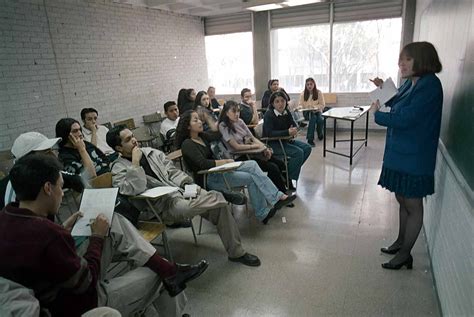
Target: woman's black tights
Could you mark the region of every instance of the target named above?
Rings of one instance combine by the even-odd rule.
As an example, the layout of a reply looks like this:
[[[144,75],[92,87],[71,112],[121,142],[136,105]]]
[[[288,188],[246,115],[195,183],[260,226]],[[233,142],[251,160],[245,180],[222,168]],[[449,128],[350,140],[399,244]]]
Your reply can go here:
[[[413,247],[419,235],[423,222],[423,203],[422,198],[406,198],[396,193],[396,198],[400,206],[399,211],[399,232],[397,240],[389,247],[390,249],[401,247],[401,248],[397,255],[390,261],[394,264],[403,262],[408,258]]]

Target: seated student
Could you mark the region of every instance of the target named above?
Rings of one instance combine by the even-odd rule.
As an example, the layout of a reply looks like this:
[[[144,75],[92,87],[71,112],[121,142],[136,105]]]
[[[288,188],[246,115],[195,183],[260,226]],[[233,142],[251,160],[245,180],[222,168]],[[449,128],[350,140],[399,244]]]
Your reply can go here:
[[[278,190],[268,177],[264,174],[255,161],[245,161],[237,170],[225,173],[225,177],[229,184],[234,187],[247,186],[250,196],[251,205],[254,208],[257,219],[265,224],[273,217],[278,209],[290,203],[295,199],[295,196],[289,196]],[[203,125],[196,112],[186,112],[182,117],[178,126],[176,136],[176,144],[178,148],[181,148],[184,160],[189,169],[194,173],[195,178],[200,186],[204,186],[202,175],[198,175],[197,172],[218,166],[233,161],[232,159],[215,159],[211,150],[210,142],[221,139],[220,133],[203,133]],[[226,188],[226,183],[222,174],[218,173],[208,174],[206,187],[215,190]],[[260,146],[256,144],[252,148],[259,148]]]
[[[255,101],[252,100],[252,94],[250,89],[246,88],[244,88],[241,92],[241,101],[239,105],[240,109],[240,118],[246,125],[257,124],[259,120],[258,115],[257,109],[256,108]]]
[[[101,150],[105,155],[109,156],[109,160],[113,161],[118,157],[117,153],[111,148],[107,144],[105,138],[108,130],[105,126],[97,124],[98,112],[95,108],[83,108],[80,113],[83,124],[83,128],[82,133],[85,140],[91,143]]]
[[[217,123],[218,119],[216,115],[212,110],[211,105],[210,107],[209,97],[205,91],[199,91],[196,97],[194,110],[196,111],[200,119],[203,124],[204,131],[217,131],[218,129]]]
[[[270,99],[271,95],[275,92],[281,92],[286,96],[287,104],[289,103],[290,99],[289,95],[287,93],[284,89],[279,86],[279,80],[277,79],[270,79],[267,85],[268,89],[264,94],[262,98],[262,109],[267,109],[271,107]],[[295,121],[297,117],[297,114],[296,114],[288,109],[289,112],[293,117]],[[306,126],[306,123],[302,122],[298,122],[298,126],[302,128]]]
[[[81,127],[77,120],[70,118],[63,118],[58,121],[55,128],[56,136],[62,139],[59,145],[59,158],[64,165],[64,170],[71,173],[82,176],[87,180],[110,171],[109,166],[110,162],[109,159],[101,150],[91,143],[83,140],[84,139]]]
[[[305,87],[304,91],[300,94],[299,103],[299,107],[302,109],[314,109],[314,111],[304,111],[309,114],[309,122],[307,134],[307,139],[308,143],[313,147],[315,146],[314,139],[315,129],[317,125],[317,131],[318,139],[322,141],[323,135],[323,127],[324,121],[321,115],[322,111],[325,107],[325,103],[323,95],[320,90],[317,89],[314,79],[310,77],[306,79],[305,83]]]
[[[222,105],[221,105],[215,97],[215,87],[211,86],[209,86],[207,90],[207,94],[208,94],[210,100],[210,104],[213,110],[214,109],[220,109]]]
[[[54,155],[61,138],[57,138],[49,139],[41,133],[35,132],[28,132],[22,134],[16,138],[11,149],[12,154],[16,160],[30,153],[35,152],[50,153]],[[11,184],[9,174],[5,178],[0,181],[0,209],[9,203],[16,201],[16,196]],[[84,185],[81,178],[77,175],[61,171],[64,182],[64,188],[70,188],[78,192],[82,192]]]
[[[121,194],[129,196],[137,195],[149,188],[160,186],[173,186],[183,189],[187,185],[193,184],[193,179],[184,172],[175,167],[174,163],[166,157],[163,152],[149,147],[140,148],[137,141],[130,130],[123,127],[114,127],[107,135],[107,143],[122,155],[112,165],[113,182],[114,186],[119,188]],[[226,250],[230,261],[239,262],[249,266],[260,266],[260,261],[257,256],[247,253],[242,246],[238,227],[230,211],[227,207],[227,202],[222,193],[200,189],[196,197],[192,199],[185,199],[181,191],[166,195],[156,201],[156,207],[162,214],[163,221],[169,223],[180,222],[198,215],[202,216],[217,226],[217,231]]]
[[[79,214],[74,214],[61,227],[46,218],[57,213],[63,197],[61,172],[62,166],[54,156],[41,153],[32,153],[18,160],[10,172],[12,185],[20,202],[7,205],[0,213],[0,259],[0,276],[22,285],[33,290],[42,307],[49,310],[52,316],[79,316],[88,310],[105,305],[116,309],[126,316],[143,309],[150,304],[157,310],[167,314],[179,315],[186,301],[184,294],[172,299],[167,296],[159,296],[161,280],[171,297],[183,291],[186,282],[198,277],[207,267],[207,262],[203,261],[193,266],[171,263],[159,256],[153,246],[146,242],[130,224],[118,214],[113,217],[111,232],[107,238],[109,224],[106,218],[101,214],[90,224],[92,235],[77,248],[70,232]],[[104,280],[108,264],[114,259],[125,258],[134,262],[137,268],[120,277]],[[133,296],[129,292],[133,288]]]
[[[177,125],[179,121],[179,111],[176,102],[172,101],[169,101],[164,104],[164,110],[166,117],[161,123],[160,128],[160,132],[166,140],[170,139],[174,139],[174,135]]]
[[[179,113],[183,113],[186,111],[195,109],[194,108],[194,104],[196,97],[196,93],[194,89],[190,88],[191,89],[181,89],[179,92],[177,102]]]
[[[282,192],[286,192],[287,190],[281,171],[285,169],[285,164],[282,160],[275,158],[272,154],[271,148],[267,148],[262,142],[255,138],[243,120],[239,118],[242,109],[235,101],[227,101],[222,110],[219,120],[219,130],[225,143],[227,148],[232,151],[243,151],[261,148],[266,148],[263,152],[256,155],[251,155],[250,158],[256,161],[259,166],[263,171],[267,172],[269,177],[278,189]],[[242,156],[236,160],[246,160],[247,156]]]
[[[280,91],[277,91],[270,96],[270,107],[264,116],[263,131],[262,133],[263,137],[277,137],[290,136],[295,137],[298,132],[297,126],[287,107],[287,97],[285,93]],[[283,141],[283,145],[286,155],[290,157],[288,164],[289,176],[292,180],[298,180],[300,172],[302,166],[309,156],[312,149],[310,145],[295,139],[290,139],[292,140]],[[278,141],[272,141],[268,143],[272,147],[274,154],[282,156],[284,154]]]
[[[56,136],[63,140],[59,144],[59,152],[58,157],[63,164],[65,172],[75,175],[79,175],[85,182],[97,176],[110,172],[110,162],[108,157],[92,144],[83,140],[82,130],[79,124],[75,119],[69,118],[64,118],[59,120],[56,126]],[[136,226],[140,212],[141,211],[136,208],[123,196],[119,195],[117,199],[119,203],[114,211],[124,216]]]

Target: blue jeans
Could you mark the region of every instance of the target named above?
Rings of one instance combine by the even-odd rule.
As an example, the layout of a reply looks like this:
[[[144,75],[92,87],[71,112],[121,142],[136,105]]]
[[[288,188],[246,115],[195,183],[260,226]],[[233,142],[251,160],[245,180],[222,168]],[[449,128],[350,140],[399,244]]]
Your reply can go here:
[[[324,120],[321,115],[321,111],[308,111],[309,118],[309,122],[307,134],[307,140],[310,141],[314,141],[315,131],[316,125],[317,127],[317,135],[320,140],[323,136],[323,128]]]
[[[247,186],[251,204],[255,211],[256,218],[261,221],[265,218],[270,210],[279,200],[283,193],[279,191],[273,183],[263,172],[255,161],[251,160],[242,162],[242,165],[234,171],[224,173],[226,179],[231,187],[236,187]],[[216,190],[218,191],[227,187],[222,173],[215,173],[208,175],[207,184],[209,189]]]
[[[289,177],[294,180],[298,180],[301,168],[304,163],[310,155],[312,150],[311,146],[303,142],[296,140],[289,142],[283,142],[283,146],[286,153],[289,159],[288,163]],[[275,155],[279,156],[283,156],[284,154],[278,142],[268,142],[272,148]]]

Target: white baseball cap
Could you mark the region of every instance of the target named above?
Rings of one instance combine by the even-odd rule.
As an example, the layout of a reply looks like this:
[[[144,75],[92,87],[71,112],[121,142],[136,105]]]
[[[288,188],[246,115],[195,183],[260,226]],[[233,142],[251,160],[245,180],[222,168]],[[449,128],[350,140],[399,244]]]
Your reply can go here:
[[[33,151],[41,151],[49,149],[52,149],[55,145],[61,141],[61,138],[55,138],[49,139],[41,133],[37,132],[29,132],[21,134],[14,142],[11,151],[11,152],[17,160],[18,159]]]

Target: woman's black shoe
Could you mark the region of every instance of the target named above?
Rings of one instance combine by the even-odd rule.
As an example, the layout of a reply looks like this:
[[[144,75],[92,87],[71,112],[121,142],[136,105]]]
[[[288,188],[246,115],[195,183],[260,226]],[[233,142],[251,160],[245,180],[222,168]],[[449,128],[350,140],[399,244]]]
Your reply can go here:
[[[382,266],[385,269],[395,270],[399,270],[401,267],[406,266],[408,270],[411,270],[413,267],[413,258],[410,254],[409,256],[404,262],[397,264],[392,264],[390,260],[390,262],[383,263]]]
[[[395,254],[402,248],[400,247],[395,247],[391,246],[389,247],[384,247],[379,250],[382,252],[388,254]]]
[[[274,206],[269,212],[266,217],[262,220],[262,223],[266,225],[268,223],[269,219],[273,217],[276,213],[277,210]]]
[[[292,195],[288,195],[286,199],[282,200],[280,200],[274,205],[274,209],[278,210],[287,205],[291,203],[295,200],[297,196],[294,194]]]

